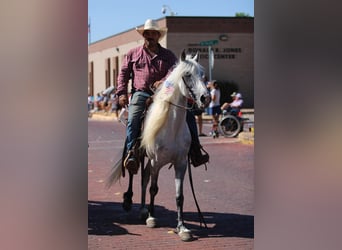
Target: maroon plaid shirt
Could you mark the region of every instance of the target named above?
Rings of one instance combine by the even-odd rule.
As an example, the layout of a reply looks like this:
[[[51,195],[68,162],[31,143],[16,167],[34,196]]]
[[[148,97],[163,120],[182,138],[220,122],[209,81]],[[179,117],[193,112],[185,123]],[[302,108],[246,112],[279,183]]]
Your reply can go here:
[[[145,91],[149,93],[152,86],[155,81],[165,80],[167,75],[172,71],[173,67],[177,62],[177,58],[172,51],[162,47],[159,44],[159,51],[157,55],[152,58],[151,57],[144,48],[144,46],[137,47],[130,50],[125,57],[121,70],[118,76],[118,85],[117,89],[116,94],[120,96],[120,95],[127,94],[127,88],[129,80],[132,76],[133,87],[134,85],[135,90]]]

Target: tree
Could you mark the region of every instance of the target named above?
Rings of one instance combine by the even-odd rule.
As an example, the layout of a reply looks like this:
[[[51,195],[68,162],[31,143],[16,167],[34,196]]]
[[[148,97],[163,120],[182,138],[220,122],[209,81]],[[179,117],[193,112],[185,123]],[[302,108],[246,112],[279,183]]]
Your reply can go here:
[[[246,13],[242,12],[237,12],[236,14],[235,12],[235,17],[250,17],[250,15]]]

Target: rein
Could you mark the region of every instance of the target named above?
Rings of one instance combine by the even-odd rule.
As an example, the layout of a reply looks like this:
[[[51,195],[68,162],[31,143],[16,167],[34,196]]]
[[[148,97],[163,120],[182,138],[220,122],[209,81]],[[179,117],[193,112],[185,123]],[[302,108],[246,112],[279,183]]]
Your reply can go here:
[[[167,102],[171,105],[172,105],[185,110],[191,110],[193,108],[194,104],[193,103],[191,107],[182,106],[182,105],[175,104],[169,101],[165,101]]]
[[[189,110],[193,109],[194,105],[195,104],[197,100],[196,101],[196,96],[194,94],[192,90],[187,84],[184,78],[184,77],[183,75],[182,79],[184,83],[190,94],[190,96],[193,100],[191,107],[182,106],[182,105],[175,104],[169,101],[165,101],[167,102],[171,105],[175,106],[182,109]]]

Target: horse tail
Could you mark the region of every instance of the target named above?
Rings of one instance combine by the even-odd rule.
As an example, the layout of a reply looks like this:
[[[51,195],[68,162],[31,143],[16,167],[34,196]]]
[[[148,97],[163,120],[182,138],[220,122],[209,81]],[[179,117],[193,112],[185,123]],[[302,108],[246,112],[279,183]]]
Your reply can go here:
[[[169,103],[163,100],[157,100],[159,99],[155,100],[151,106],[149,111],[145,119],[144,129],[142,135],[141,146],[145,148],[147,153],[148,154],[149,154],[154,151],[155,139],[157,134],[164,125],[166,121],[168,114]]]
[[[115,183],[119,180],[122,175],[122,158],[120,158],[113,166],[110,171],[110,172],[106,181],[106,188],[108,189]]]

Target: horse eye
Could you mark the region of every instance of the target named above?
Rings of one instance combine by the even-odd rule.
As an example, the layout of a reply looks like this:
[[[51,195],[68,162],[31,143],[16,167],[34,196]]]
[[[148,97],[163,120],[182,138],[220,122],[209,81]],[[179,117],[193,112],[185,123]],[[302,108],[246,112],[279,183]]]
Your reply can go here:
[[[191,73],[187,72],[186,72],[184,76],[187,77],[191,77]]]

